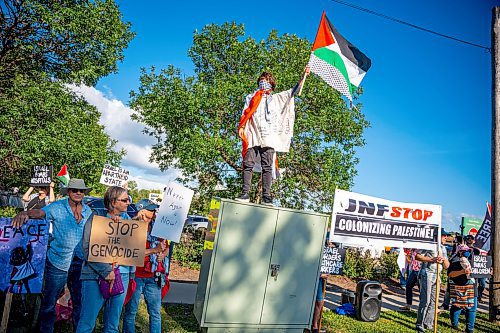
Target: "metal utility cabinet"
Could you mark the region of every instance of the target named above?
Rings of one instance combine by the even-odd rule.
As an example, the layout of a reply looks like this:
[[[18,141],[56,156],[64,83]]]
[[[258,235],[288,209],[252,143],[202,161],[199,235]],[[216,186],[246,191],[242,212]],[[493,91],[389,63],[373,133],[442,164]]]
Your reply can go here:
[[[233,201],[224,199],[213,199],[211,205],[209,229],[206,235],[199,281],[195,300],[194,313],[203,332],[209,333],[230,332],[244,333],[249,332],[303,332],[304,328],[309,328],[312,320],[323,246],[325,240],[328,221],[327,215]]]

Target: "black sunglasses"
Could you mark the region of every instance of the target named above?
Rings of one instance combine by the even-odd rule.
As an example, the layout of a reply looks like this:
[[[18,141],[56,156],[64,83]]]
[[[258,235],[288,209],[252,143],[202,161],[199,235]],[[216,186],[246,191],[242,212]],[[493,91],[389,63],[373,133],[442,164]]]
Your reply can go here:
[[[77,193],[81,192],[79,193],[83,193],[86,191],[82,189],[70,189],[68,190],[73,193]]]
[[[131,201],[127,198],[128,199],[117,199],[117,201],[120,201],[126,203],[130,202]]]

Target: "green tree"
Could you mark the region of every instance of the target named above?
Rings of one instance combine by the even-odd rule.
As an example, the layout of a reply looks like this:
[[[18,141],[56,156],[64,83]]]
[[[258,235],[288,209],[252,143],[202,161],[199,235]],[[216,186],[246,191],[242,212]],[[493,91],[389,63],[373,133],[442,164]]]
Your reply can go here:
[[[107,163],[118,165],[124,152],[118,152],[113,149],[115,143],[104,131],[103,126],[99,124],[100,113],[82,98],[73,93],[63,84],[49,80],[41,73],[37,78],[18,75],[10,88],[6,90],[0,101],[0,162],[2,166],[0,170],[0,187],[20,186],[27,185],[31,172],[32,165],[53,164],[55,173],[64,163],[68,165],[70,176],[76,178],[83,178],[87,183],[95,187],[97,191],[102,190],[102,185],[98,184],[103,165]]]
[[[116,3],[111,0],[4,0],[0,6],[0,87],[5,88],[8,82],[19,73],[44,72],[53,78],[67,82],[83,83],[94,86],[98,79],[110,73],[117,71],[117,61],[123,60],[123,52],[134,35],[130,30],[130,23],[122,22],[122,16]]]
[[[221,25],[206,25],[201,32],[195,32],[189,54],[194,64],[195,72],[194,76],[186,76],[172,66],[159,72],[154,68],[142,71],[139,90],[131,92],[130,105],[136,110],[135,119],[145,124],[147,132],[158,138],[158,144],[153,147],[152,159],[158,163],[162,169],[179,168],[183,175],[180,180],[187,184],[193,181],[205,208],[213,195],[230,197],[238,194],[241,188],[241,147],[237,133],[237,124],[241,114],[245,96],[256,89],[256,80],[262,71],[270,70],[277,79],[277,92],[292,88],[299,79],[309,57],[311,46],[309,40],[287,34],[280,36],[273,30],[265,40],[258,41],[245,35],[244,27],[235,23],[226,23]],[[281,206],[302,209],[326,210],[330,208],[336,187],[347,189],[351,187],[356,171],[357,158],[355,154],[356,148],[364,145],[363,131],[368,125],[358,104],[356,108],[349,109],[338,93],[312,74],[306,82],[303,94],[296,99],[296,122],[290,152],[286,154],[279,154],[280,167],[286,168],[286,172],[273,186],[273,191]],[[259,183],[254,175],[252,195],[258,197]],[[215,192],[217,184],[223,184],[228,190]]]

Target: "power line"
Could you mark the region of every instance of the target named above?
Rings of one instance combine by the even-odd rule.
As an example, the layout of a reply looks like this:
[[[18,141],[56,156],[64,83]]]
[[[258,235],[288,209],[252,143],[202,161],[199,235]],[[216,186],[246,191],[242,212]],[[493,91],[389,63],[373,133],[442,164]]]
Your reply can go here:
[[[491,51],[491,48],[487,47],[467,41],[451,36],[444,34],[425,28],[415,25],[411,23],[382,14],[363,7],[339,0],[330,0],[332,1],[361,11],[381,17],[385,19],[389,20],[421,30],[430,33],[434,34],[438,36],[446,38],[466,44],[480,48],[484,49],[489,52]]]

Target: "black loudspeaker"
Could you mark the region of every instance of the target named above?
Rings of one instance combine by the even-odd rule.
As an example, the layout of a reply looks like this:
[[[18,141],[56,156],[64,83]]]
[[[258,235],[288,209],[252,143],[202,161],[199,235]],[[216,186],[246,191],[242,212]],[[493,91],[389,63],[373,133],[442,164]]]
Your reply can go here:
[[[356,289],[356,315],[357,319],[362,321],[373,322],[378,320],[380,316],[382,299],[382,288],[379,282],[375,281],[363,280],[358,283]]]

